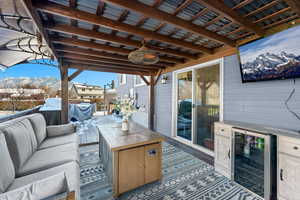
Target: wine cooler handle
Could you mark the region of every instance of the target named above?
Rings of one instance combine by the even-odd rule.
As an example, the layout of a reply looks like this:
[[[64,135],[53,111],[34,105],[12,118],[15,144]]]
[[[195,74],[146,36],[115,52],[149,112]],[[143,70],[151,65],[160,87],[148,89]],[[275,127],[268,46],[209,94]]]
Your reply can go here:
[[[280,180],[283,181],[283,169],[280,169]]]
[[[228,155],[229,160],[231,158],[230,154],[230,150],[229,148]]]

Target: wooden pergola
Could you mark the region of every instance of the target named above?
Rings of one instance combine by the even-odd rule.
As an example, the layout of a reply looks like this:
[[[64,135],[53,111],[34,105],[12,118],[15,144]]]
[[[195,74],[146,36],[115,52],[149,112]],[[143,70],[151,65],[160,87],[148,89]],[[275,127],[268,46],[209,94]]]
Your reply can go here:
[[[237,52],[237,46],[262,37],[277,31],[299,24],[300,4],[299,0],[158,0],[91,0],[87,1],[75,0],[22,0],[25,6],[53,54],[60,64],[62,83],[62,119],[63,123],[67,122],[68,116],[68,82],[74,78],[84,70],[121,73],[140,75],[150,87],[150,100],[149,127],[153,128],[153,116],[154,86],[161,74],[195,64],[222,57],[231,55]],[[159,56],[160,61],[154,65],[138,65],[130,62],[127,57],[129,53],[141,47],[144,40],[148,48],[156,51]],[[68,77],[68,68],[78,69],[75,73]],[[151,81],[147,81],[143,76],[151,76]]]

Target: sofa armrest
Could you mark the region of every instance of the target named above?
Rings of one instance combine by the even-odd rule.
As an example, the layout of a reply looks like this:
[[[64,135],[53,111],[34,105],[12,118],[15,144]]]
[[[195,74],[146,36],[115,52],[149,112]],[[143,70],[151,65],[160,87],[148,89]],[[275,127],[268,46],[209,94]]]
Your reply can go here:
[[[74,124],[68,123],[70,124],[58,125],[47,126],[47,136],[50,137],[54,137],[70,134],[75,132],[76,130],[76,126]]]

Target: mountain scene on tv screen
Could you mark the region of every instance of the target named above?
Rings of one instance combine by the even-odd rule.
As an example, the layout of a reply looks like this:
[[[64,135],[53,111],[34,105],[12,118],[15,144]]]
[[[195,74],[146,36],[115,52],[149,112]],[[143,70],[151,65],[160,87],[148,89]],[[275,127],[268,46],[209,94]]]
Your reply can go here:
[[[295,26],[285,30],[250,43],[243,45],[239,47],[241,66],[242,77],[244,82],[278,79],[283,79],[300,77],[300,26]]]
[[[242,64],[242,69],[244,80],[249,81],[265,80],[272,79],[282,79],[287,78],[300,77],[300,55],[296,55],[292,53],[288,53],[284,51],[277,54],[268,52],[264,54],[257,56],[255,60]]]

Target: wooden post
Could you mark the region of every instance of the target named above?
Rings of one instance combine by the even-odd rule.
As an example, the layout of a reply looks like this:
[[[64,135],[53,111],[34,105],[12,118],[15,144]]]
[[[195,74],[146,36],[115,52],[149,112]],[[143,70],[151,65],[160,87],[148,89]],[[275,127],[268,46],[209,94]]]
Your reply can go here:
[[[154,108],[155,110],[154,105],[155,107],[154,99],[155,101],[154,96],[155,98],[154,89],[155,84],[154,76],[150,76],[149,93],[149,103],[148,110],[149,108],[148,113],[148,127],[150,130],[154,130],[154,112],[155,114]]]
[[[67,124],[69,120],[68,119],[68,112],[69,108],[68,103],[68,67],[64,66],[61,65],[60,69],[61,75],[61,124]]]

